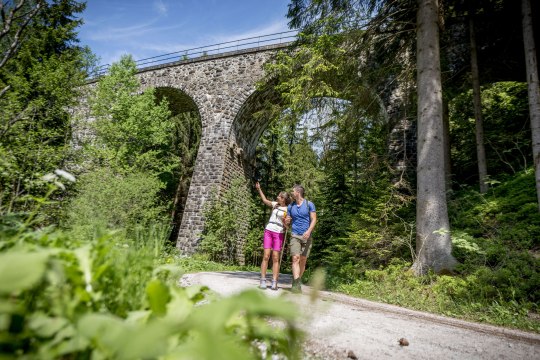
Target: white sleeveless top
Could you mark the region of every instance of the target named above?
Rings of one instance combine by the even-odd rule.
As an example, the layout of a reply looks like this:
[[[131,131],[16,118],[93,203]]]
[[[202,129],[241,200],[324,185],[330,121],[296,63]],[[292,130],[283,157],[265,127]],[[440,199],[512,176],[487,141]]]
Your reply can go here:
[[[285,213],[286,215],[287,207],[285,206],[277,206],[278,202],[272,201],[272,205],[273,209],[268,223],[266,227],[266,230],[279,233],[284,233],[285,229],[283,224],[283,220]]]

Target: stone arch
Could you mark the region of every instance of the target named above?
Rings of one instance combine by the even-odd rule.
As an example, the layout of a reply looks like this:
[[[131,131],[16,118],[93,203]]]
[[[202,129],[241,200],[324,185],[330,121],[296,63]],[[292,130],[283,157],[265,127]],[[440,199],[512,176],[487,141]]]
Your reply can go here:
[[[199,113],[199,108],[196,103],[194,99],[186,93],[183,89],[175,87],[167,86],[158,86],[160,87],[155,87],[156,95],[158,99],[165,97],[169,100],[169,107],[171,111],[174,115],[186,112],[194,112]]]
[[[187,199],[193,172],[194,165],[196,161],[196,152],[193,158],[192,154],[193,149],[198,150],[202,134],[202,128],[200,112],[194,100],[182,90],[174,87],[155,87],[155,95],[158,102],[164,98],[167,99],[169,109],[174,120],[177,124],[174,133],[175,139],[174,144],[180,144],[189,150],[185,152],[179,152],[180,148],[175,148],[180,160],[180,172],[175,175],[171,173],[167,173],[163,180],[166,182],[165,195],[173,201],[171,212],[171,229],[170,240],[176,241],[180,227]]]
[[[275,104],[279,101],[279,96],[271,86],[267,86],[263,89],[253,91],[242,104],[237,113],[234,119],[230,130],[228,146],[226,158],[226,172],[224,175],[224,186],[229,185],[232,178],[240,176],[249,180],[253,177],[255,152],[260,136],[264,131],[272,120],[259,113],[268,103]]]
[[[280,101],[280,95],[274,90],[273,85],[269,83],[261,89],[255,90],[249,95],[240,108],[232,124],[229,136],[228,149],[226,156],[226,162],[223,185],[227,188],[232,178],[240,176],[245,178],[251,181],[255,171],[255,153],[260,137],[274,119],[266,117],[264,115],[253,116],[269,105],[278,105]],[[382,121],[388,123],[389,119],[388,109],[385,105],[384,100],[372,89],[366,86],[361,89],[365,93],[363,97],[370,98],[371,105],[376,108],[381,117]],[[351,102],[351,98],[343,98],[344,101]]]
[[[152,86],[178,83],[193,99],[200,111],[202,126],[202,135],[192,180],[177,241],[177,247],[188,254],[197,250],[205,226],[204,210],[208,203],[214,201],[212,194],[215,189],[219,194],[229,188],[231,179],[238,174],[244,174],[245,167],[243,157],[230,155],[237,153],[241,154],[240,146],[233,146],[231,153],[230,143],[236,143],[230,139],[232,125],[243,106],[254,90],[256,81],[262,76],[262,65],[267,57],[262,54],[249,54],[240,58],[220,58],[218,63],[194,63],[168,69],[162,69],[148,77],[148,84]],[[154,80],[163,76],[163,81]]]
[[[245,179],[244,184],[248,187],[252,182],[255,166],[254,160],[255,156],[255,151],[260,135],[268,125],[271,120],[262,116],[255,116],[255,114],[264,109],[265,105],[269,102],[274,103],[278,101],[278,97],[271,87],[268,86],[262,90],[244,89],[239,97],[243,101],[238,101],[232,110],[235,115],[229,124],[225,140],[219,151],[219,155],[223,157],[223,163],[221,177],[218,190],[222,194],[229,189],[236,178]],[[243,249],[244,241],[248,233],[248,223],[238,222],[237,231],[239,233],[240,243],[235,244],[234,251],[235,260],[240,264],[244,264],[244,254]],[[249,194],[251,189],[245,188],[245,194]]]
[[[212,118],[208,111],[207,107],[205,107],[205,102],[206,98],[203,91],[196,91],[191,84],[169,76],[156,76],[150,72],[139,72],[137,75],[141,83],[141,92],[149,88],[160,89],[167,89],[171,90],[173,89],[181,94],[182,100],[181,99],[184,108],[195,109],[199,114],[203,130],[211,124]]]

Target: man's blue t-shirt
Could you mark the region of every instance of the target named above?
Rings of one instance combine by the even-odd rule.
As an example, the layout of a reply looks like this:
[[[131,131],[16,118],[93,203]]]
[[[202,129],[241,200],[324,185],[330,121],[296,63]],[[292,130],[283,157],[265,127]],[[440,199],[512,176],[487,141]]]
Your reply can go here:
[[[288,205],[287,213],[292,217],[292,234],[297,235],[301,235],[305,233],[308,229],[310,224],[310,213],[316,211],[313,203],[304,199],[301,205],[299,206],[294,202]]]

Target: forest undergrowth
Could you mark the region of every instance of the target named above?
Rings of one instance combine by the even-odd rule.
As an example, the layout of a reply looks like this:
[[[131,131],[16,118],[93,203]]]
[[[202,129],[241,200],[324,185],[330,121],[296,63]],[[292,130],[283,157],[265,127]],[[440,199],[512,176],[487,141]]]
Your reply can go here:
[[[459,262],[454,273],[441,275],[431,273],[418,278],[410,271],[411,257],[391,257],[387,263],[376,268],[363,268],[355,279],[336,271],[327,274],[327,289],[355,296],[447,316],[536,332],[540,332],[540,319],[538,302],[540,298],[540,216],[538,212],[534,190],[534,171],[529,169],[510,176],[494,185],[486,195],[468,187],[453,193],[449,202],[449,211],[452,227],[453,254]]]

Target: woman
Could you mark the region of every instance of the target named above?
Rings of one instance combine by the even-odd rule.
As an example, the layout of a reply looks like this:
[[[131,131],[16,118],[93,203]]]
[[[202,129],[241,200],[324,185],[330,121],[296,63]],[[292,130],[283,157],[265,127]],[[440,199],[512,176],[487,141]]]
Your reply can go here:
[[[266,225],[263,239],[264,249],[263,259],[261,265],[261,272],[260,289],[267,289],[266,278],[266,273],[271,253],[273,263],[272,267],[273,275],[271,290],[278,290],[277,283],[279,272],[279,255],[283,245],[285,236],[285,226],[283,220],[286,215],[287,210],[287,206],[290,202],[290,198],[288,192],[280,192],[277,197],[276,201],[271,201],[266,198],[258,182],[255,185],[264,204],[273,208],[268,224]]]

